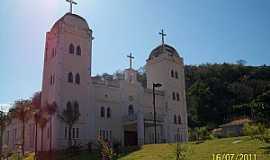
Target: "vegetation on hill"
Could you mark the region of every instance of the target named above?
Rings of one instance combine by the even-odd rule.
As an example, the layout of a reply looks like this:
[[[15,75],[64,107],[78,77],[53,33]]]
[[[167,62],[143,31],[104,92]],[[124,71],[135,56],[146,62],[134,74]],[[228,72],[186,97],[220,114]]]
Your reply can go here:
[[[270,118],[270,66],[245,66],[242,64],[229,64],[225,63],[223,64],[208,64],[196,66],[192,65],[185,66],[186,90],[189,126],[192,127],[203,126],[207,126],[211,128],[237,117],[247,116],[257,121],[264,122],[269,122]]]

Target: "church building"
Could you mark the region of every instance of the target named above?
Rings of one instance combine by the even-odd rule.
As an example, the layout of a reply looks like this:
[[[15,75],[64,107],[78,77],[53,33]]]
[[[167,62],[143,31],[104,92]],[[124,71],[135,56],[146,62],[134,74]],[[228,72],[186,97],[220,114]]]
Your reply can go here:
[[[130,61],[130,67],[125,69],[122,76],[118,76],[111,78],[96,76],[91,76],[92,68],[92,51],[93,31],[84,18],[78,15],[74,14],[70,11],[57,21],[46,35],[46,40],[44,58],[42,89],[42,104],[57,102],[57,113],[59,114],[68,107],[74,106],[79,110],[80,114],[79,120],[75,124],[72,129],[71,135],[73,143],[80,145],[85,146],[89,143],[96,143],[98,136],[113,143],[119,143],[126,146],[149,144],[158,143],[165,143],[186,142],[188,138],[187,109],[186,105],[185,88],[184,63],[182,58],[179,54],[176,49],[169,45],[164,43],[164,34],[163,29],[161,33],[162,37],[162,43],[151,51],[149,55],[145,53],[146,61],[145,69],[147,81],[146,87],[137,80],[137,71],[132,68],[132,55],[129,55]],[[57,150],[66,148],[69,134],[67,125],[60,120],[56,113],[52,118],[52,149]],[[34,127],[33,122],[28,122],[26,129],[26,138],[25,147],[29,150],[34,150]],[[16,127],[16,134],[19,134],[20,125],[11,125],[5,131],[5,138],[8,142],[8,146],[13,147],[17,143],[13,136]],[[43,144],[43,150],[49,150],[50,144],[49,123],[44,129]]]

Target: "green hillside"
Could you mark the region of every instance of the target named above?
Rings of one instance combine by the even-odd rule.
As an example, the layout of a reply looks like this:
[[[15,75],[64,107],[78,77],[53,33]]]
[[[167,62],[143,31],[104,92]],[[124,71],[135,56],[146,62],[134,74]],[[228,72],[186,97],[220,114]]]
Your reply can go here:
[[[203,143],[198,144],[192,143],[188,143],[184,145],[189,149],[187,156],[190,160],[212,160],[213,154],[222,153],[240,153],[257,154],[257,160],[270,160],[270,146],[260,141],[256,140],[252,140],[247,137],[242,137],[240,138],[228,138],[213,140],[206,141]],[[151,160],[149,159],[158,160],[168,160],[175,159],[175,145],[169,144],[163,144],[159,145],[146,145],[141,149],[121,158],[121,160]]]
[[[184,145],[187,150],[187,157],[191,160],[213,160],[213,154],[223,153],[236,154],[241,153],[248,154],[252,154],[252,155],[256,154],[257,158],[256,160],[270,160],[270,145],[262,142],[258,140],[251,139],[248,137],[237,137],[233,138],[228,138],[212,140],[209,140],[199,144],[197,144],[190,142]],[[145,145],[141,148],[135,151],[126,154],[121,156],[119,160],[175,160],[175,152],[176,144],[159,144],[157,145]],[[62,159],[67,160],[71,159],[82,160],[100,160],[96,154],[90,154],[86,152],[82,152],[80,155],[70,158],[64,155],[57,155],[58,159]],[[28,157],[27,160],[32,160],[34,157]],[[251,160],[255,160],[253,157]],[[249,160],[251,159],[246,159]]]

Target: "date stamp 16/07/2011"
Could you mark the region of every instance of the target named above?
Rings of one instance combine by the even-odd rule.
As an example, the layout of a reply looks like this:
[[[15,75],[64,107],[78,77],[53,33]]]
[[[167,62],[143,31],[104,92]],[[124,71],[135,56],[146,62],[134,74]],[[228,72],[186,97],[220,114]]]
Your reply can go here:
[[[240,153],[215,153],[217,154],[212,154],[212,160],[257,160],[257,156],[256,154]]]

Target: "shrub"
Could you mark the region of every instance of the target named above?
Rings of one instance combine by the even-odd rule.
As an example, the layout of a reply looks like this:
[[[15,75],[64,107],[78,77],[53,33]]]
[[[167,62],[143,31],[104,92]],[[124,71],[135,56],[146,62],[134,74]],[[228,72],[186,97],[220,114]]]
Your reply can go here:
[[[114,154],[113,149],[109,144],[109,143],[101,138],[98,138],[99,147],[100,147],[99,149],[101,153],[102,159],[103,160],[113,160],[117,158],[115,152]]]
[[[187,160],[187,148],[182,145],[183,144],[177,143],[176,146],[175,152],[176,156],[176,160]]]
[[[255,138],[261,135],[265,135],[264,134],[266,131],[266,127],[262,124],[261,123],[255,124],[248,124],[248,123],[244,125],[243,131],[244,135],[248,136],[252,136],[250,137]]]
[[[267,142],[265,143],[270,143],[270,129],[267,129],[263,135],[262,137],[263,141]]]

